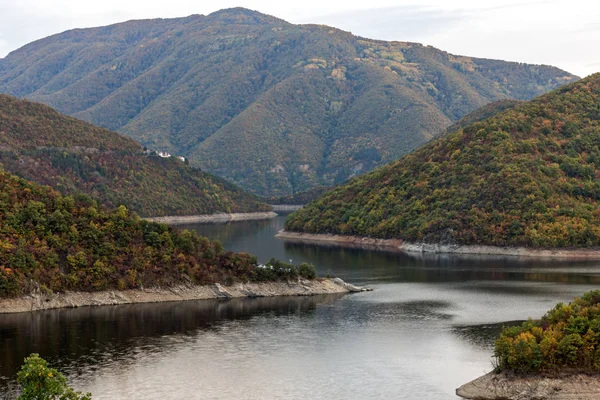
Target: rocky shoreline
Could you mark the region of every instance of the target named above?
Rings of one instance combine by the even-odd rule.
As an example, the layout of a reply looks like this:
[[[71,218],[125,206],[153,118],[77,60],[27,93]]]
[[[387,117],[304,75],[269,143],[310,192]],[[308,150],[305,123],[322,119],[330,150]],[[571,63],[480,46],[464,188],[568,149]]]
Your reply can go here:
[[[600,375],[590,375],[577,373],[571,374],[562,374],[553,376],[535,375],[518,376],[512,373],[505,372],[499,373],[491,372],[458,388],[455,393],[464,399],[475,400],[591,400],[600,399]]]
[[[345,282],[339,278],[332,279],[322,279],[273,282],[247,283],[240,283],[227,286],[222,284],[177,286],[165,288],[154,288],[118,291],[86,292],[45,293],[39,292],[18,298],[6,299],[0,299],[0,314],[7,313],[17,313],[60,308],[73,308],[87,306],[95,306],[177,301],[250,297],[299,296],[305,296],[370,291],[371,289],[355,286]]]
[[[456,245],[413,243],[407,242],[401,239],[380,239],[364,237],[327,234],[313,234],[280,230],[276,237],[289,241],[304,242],[319,244],[330,244],[374,250],[396,251],[410,253],[453,254],[493,256],[527,257],[557,259],[591,260],[600,259],[600,248],[586,249],[537,249],[521,247],[509,247],[466,245]]]
[[[202,215],[180,216],[174,216],[152,217],[144,218],[150,221],[173,225],[199,223],[219,223],[233,221],[242,221],[271,219],[278,215],[274,212],[256,212],[254,213],[222,213]]]

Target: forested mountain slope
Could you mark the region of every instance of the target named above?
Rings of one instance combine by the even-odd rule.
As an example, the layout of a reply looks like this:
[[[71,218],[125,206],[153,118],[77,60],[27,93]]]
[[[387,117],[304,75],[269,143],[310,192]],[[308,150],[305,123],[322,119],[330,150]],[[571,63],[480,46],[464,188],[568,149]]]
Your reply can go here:
[[[484,120],[504,111],[515,107],[523,102],[518,100],[498,100],[479,108],[463,117],[455,123],[446,128],[443,135],[454,133],[474,123]]]
[[[529,99],[576,79],[573,75],[553,67],[456,56],[434,48],[415,43],[368,40],[328,26],[290,24],[279,19],[244,9],[228,9],[205,16],[195,15],[184,18],[131,21],[105,27],[72,30],[28,44],[0,60],[0,92],[45,103],[65,113],[130,136],[148,147],[190,157],[192,163],[232,181],[253,192],[269,196],[281,196],[296,193],[320,185],[329,186],[388,162],[423,145],[465,114],[494,100],[508,98]]]
[[[587,247],[600,245],[600,73],[587,78],[468,126],[433,142],[391,164],[352,180],[347,184],[331,191],[289,217],[285,225],[288,230],[318,233],[335,233],[382,238],[397,238],[415,242],[460,244],[513,245],[539,247]]]
[[[22,295],[40,288],[53,291],[75,290],[88,291],[163,286],[178,284],[224,282],[239,279],[245,281],[256,276],[256,258],[248,254],[225,252],[219,242],[212,242],[188,231],[180,232],[161,224],[146,221],[131,213],[123,206],[111,211],[84,195],[64,197],[51,188],[26,181],[0,169],[0,298]]]
[[[244,212],[269,210],[269,206],[231,184],[193,168],[176,158],[161,158],[154,154],[146,154],[138,143],[122,135],[61,114],[45,105],[19,100],[6,95],[0,95],[0,162],[5,170],[30,180],[53,187],[67,194],[85,192],[111,208],[122,204],[144,216],[207,214],[218,212]]]

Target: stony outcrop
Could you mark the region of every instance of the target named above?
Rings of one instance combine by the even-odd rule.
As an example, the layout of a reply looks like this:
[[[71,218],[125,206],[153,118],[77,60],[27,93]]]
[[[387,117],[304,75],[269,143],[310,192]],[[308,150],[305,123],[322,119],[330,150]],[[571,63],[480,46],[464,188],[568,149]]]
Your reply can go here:
[[[11,299],[0,299],[0,313],[13,313],[62,308],[72,308],[86,306],[115,305],[124,304],[194,300],[248,297],[302,296],[356,292],[371,290],[349,284],[338,278],[333,279],[320,279],[310,280],[300,279],[293,281],[251,283],[240,283],[229,285],[218,284],[190,286],[177,286],[165,288],[152,288],[133,290],[93,292],[46,293],[39,291],[23,297]]]
[[[565,374],[548,376],[538,375],[519,376],[508,372],[497,373],[492,372],[462,386],[456,390],[456,394],[464,399],[477,400],[594,400],[600,399],[600,375],[572,374]]]
[[[348,291],[354,293],[359,292],[372,291],[372,289],[363,287],[356,286],[352,284],[344,282],[341,278],[335,278],[331,281],[336,284],[342,287]]]

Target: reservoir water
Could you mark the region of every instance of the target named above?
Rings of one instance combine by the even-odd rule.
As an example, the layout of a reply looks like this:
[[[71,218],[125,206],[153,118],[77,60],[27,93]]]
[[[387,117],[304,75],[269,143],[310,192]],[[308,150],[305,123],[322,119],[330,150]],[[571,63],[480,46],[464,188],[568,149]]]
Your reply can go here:
[[[0,315],[0,394],[0,399],[11,397],[12,383],[24,357],[36,351],[66,374],[71,384],[79,390],[92,392],[94,399],[118,400],[143,399],[170,400],[195,399],[456,399],[454,388],[491,370],[493,342],[502,325],[541,315],[560,301],[567,302],[586,291],[600,287],[600,262],[545,262],[517,259],[408,255],[334,247],[286,243],[273,237],[283,225],[284,217],[273,220],[187,226],[210,238],[220,240],[228,250],[253,252],[263,262],[273,257],[296,263],[307,261],[316,264],[319,274],[337,276],[352,283],[374,287],[374,292],[337,296],[301,298],[240,299],[225,301],[202,301],[45,311],[28,314]]]

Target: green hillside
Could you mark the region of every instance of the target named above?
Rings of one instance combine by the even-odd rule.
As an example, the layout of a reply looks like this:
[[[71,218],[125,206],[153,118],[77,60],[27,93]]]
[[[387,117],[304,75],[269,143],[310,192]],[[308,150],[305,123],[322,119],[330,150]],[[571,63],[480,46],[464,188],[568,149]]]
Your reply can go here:
[[[256,258],[247,254],[225,252],[219,242],[213,242],[187,231],[179,232],[165,225],[146,221],[129,212],[124,205],[113,211],[100,206],[92,199],[83,195],[64,197],[49,187],[37,185],[0,170],[0,297],[9,297],[28,293],[39,286],[50,291],[79,290],[87,291],[162,286],[185,283],[206,283],[253,279],[256,274]]]
[[[38,183],[51,186],[66,194],[84,192],[99,200],[109,207],[115,207],[123,203],[132,210],[144,216],[208,214],[218,212],[244,212],[269,210],[269,206],[231,184],[189,166],[175,157],[164,158],[144,153],[142,147],[134,141],[119,134],[61,114],[47,106],[0,95],[0,161],[5,170]]]
[[[553,67],[456,56],[418,43],[373,41],[331,27],[316,25],[296,25],[246,9],[229,9],[206,15],[194,15],[184,18],[131,21],[105,27],[72,30],[28,44],[0,60],[0,92],[45,103],[62,112],[127,135],[149,147],[189,157],[192,164],[230,180],[255,193],[267,196],[283,196],[298,193],[320,185],[330,186],[394,160],[428,142],[456,120],[491,101],[508,98],[529,99],[576,79],[573,75]]]
[[[347,184],[331,191],[289,217],[285,225],[288,230],[322,233],[335,233],[383,238],[396,238],[418,242],[460,244],[513,245],[537,247],[583,247],[600,246],[600,73],[587,78],[473,124],[429,144],[395,162],[363,176],[353,179]]]

